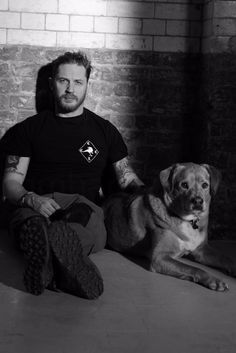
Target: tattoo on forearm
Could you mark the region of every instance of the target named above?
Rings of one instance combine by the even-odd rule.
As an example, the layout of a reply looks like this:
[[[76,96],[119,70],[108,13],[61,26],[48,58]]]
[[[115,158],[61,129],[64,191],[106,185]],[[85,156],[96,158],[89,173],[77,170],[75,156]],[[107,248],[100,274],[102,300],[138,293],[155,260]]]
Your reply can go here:
[[[19,156],[15,156],[11,155],[7,157],[5,167],[5,173],[16,173],[21,175],[25,175],[24,174],[18,171],[17,168],[19,164],[20,157]]]
[[[18,156],[9,155],[6,160],[6,168],[11,168],[9,167],[16,169],[17,169],[17,167],[19,163],[20,157]]]
[[[24,174],[18,171],[14,168],[5,168],[5,174],[9,173],[13,173],[18,174],[22,176],[24,176]]]
[[[126,188],[127,186],[132,184],[133,188],[135,184],[136,186],[144,184],[141,181],[137,176],[129,164],[128,160],[126,159],[119,161],[116,165],[116,170],[119,183],[121,187],[122,188]]]

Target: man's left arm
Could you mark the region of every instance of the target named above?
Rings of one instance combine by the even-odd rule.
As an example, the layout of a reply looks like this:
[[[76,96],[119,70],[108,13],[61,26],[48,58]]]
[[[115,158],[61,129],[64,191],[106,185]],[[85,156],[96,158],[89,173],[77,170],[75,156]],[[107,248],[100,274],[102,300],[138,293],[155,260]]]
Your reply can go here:
[[[114,163],[113,164],[114,169],[117,179],[119,185],[121,189],[121,190],[134,191],[138,190],[144,186],[144,184],[139,178],[134,171],[127,157],[124,158]]]

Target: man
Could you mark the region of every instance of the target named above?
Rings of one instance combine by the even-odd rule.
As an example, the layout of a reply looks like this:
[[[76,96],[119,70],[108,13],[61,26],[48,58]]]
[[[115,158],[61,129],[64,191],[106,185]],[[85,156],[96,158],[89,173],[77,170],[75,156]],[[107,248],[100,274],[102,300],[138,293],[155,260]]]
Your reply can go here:
[[[29,118],[11,128],[5,141],[4,148],[7,156],[3,180],[3,197],[17,208],[12,215],[9,228],[16,238],[24,254],[27,261],[24,277],[24,281],[27,291],[36,295],[40,294],[47,288],[59,289],[72,294],[90,299],[98,297],[103,291],[103,281],[98,269],[88,256],[91,252],[96,252],[104,248],[106,239],[106,233],[103,221],[103,211],[97,204],[102,179],[107,168],[112,166],[121,189],[132,187],[139,187],[143,184],[130,166],[127,157],[127,149],[119,132],[112,124],[84,108],[84,104],[91,70],[91,65],[85,54],[81,52],[74,53],[69,51],[52,62],[52,76],[50,80],[50,86],[54,99],[54,112],[45,111]]]

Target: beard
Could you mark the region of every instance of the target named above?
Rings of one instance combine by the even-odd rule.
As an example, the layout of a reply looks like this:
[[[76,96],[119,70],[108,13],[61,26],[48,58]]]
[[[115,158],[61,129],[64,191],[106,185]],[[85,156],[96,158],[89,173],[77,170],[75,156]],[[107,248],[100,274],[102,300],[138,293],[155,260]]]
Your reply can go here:
[[[57,108],[60,113],[70,113],[75,111],[82,105],[84,101],[86,96],[86,92],[84,92],[84,94],[80,97],[78,97],[72,94],[65,94],[61,96],[56,96],[56,104]]]

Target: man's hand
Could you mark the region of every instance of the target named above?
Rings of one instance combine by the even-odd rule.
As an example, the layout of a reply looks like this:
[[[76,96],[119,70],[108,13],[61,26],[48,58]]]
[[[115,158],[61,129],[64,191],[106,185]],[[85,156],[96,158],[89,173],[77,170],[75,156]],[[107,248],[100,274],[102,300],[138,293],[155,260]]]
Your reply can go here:
[[[44,216],[48,218],[49,217],[57,210],[61,207],[57,204],[55,200],[48,197],[42,196],[32,193],[27,195],[26,194],[24,202],[26,206],[30,207],[37,212]]]

